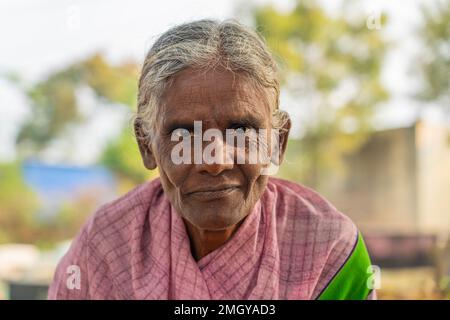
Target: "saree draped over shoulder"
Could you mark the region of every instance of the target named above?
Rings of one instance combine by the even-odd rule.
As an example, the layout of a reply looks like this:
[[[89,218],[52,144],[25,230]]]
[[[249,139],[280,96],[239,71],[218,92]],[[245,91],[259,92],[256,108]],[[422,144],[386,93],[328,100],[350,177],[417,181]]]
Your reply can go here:
[[[183,220],[164,194],[159,178],[145,183],[119,199],[102,207],[90,218],[72,243],[70,249],[59,263],[48,295],[49,299],[280,299],[372,299],[375,295],[370,289],[370,260],[360,233],[350,219],[338,211],[333,206],[314,191],[298,184],[280,179],[270,178],[265,191],[252,210],[232,237],[223,245],[196,262],[192,255],[189,238]]]

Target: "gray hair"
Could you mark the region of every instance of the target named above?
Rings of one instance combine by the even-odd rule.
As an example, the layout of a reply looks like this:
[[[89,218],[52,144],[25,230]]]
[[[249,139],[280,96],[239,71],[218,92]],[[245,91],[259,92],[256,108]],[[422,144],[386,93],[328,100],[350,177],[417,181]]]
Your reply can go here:
[[[156,124],[157,108],[165,91],[169,87],[174,75],[187,68],[206,70],[220,66],[234,72],[243,74],[251,81],[260,87],[269,89],[275,101],[271,105],[273,117],[272,124],[274,128],[281,129],[289,117],[287,113],[279,110],[279,98],[280,94],[277,65],[262,37],[251,29],[233,20],[226,20],[222,22],[211,20],[200,20],[179,25],[170,29],[160,36],[150,49],[144,61],[138,87],[138,107],[134,122],[139,125],[142,131],[138,138],[146,139],[148,143]]]

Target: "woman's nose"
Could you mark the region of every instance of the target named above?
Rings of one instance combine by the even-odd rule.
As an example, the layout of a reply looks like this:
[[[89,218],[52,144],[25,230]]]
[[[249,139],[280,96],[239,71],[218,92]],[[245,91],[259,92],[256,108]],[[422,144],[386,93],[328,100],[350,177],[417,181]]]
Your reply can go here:
[[[196,165],[198,171],[201,172],[207,173],[214,176],[218,175],[224,171],[231,170],[234,166],[234,151],[232,146],[226,144],[222,138],[217,138],[212,142],[208,144],[203,147],[203,154],[201,163]]]

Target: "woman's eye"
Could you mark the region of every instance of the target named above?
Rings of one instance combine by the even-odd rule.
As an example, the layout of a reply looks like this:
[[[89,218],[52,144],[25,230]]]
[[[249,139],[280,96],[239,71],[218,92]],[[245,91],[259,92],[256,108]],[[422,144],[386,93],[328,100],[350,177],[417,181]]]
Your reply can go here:
[[[172,137],[180,138],[189,137],[190,137],[191,133],[190,131],[184,128],[178,128],[172,131]]]
[[[246,133],[251,129],[247,126],[240,126],[233,128],[233,129],[236,134],[244,134]]]

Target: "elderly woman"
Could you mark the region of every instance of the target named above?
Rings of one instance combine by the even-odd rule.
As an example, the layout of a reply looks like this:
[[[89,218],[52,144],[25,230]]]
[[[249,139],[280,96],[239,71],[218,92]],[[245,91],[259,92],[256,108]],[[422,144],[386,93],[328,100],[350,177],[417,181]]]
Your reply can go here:
[[[135,132],[145,167],[150,170],[158,168],[161,177],[140,186],[113,202],[103,206],[87,222],[58,266],[49,291],[49,299],[364,299],[375,297],[370,285],[370,261],[360,234],[353,223],[317,193],[299,184],[270,177],[268,167],[276,167],[283,159],[291,123],[287,114],[279,109],[279,87],[276,64],[264,42],[255,32],[233,21],[218,22],[203,20],[174,27],[162,35],[151,48],[145,60],[139,82],[138,110],[135,122]],[[257,161],[247,161],[255,150],[254,145],[259,145]],[[236,147],[235,138],[245,136]]]

